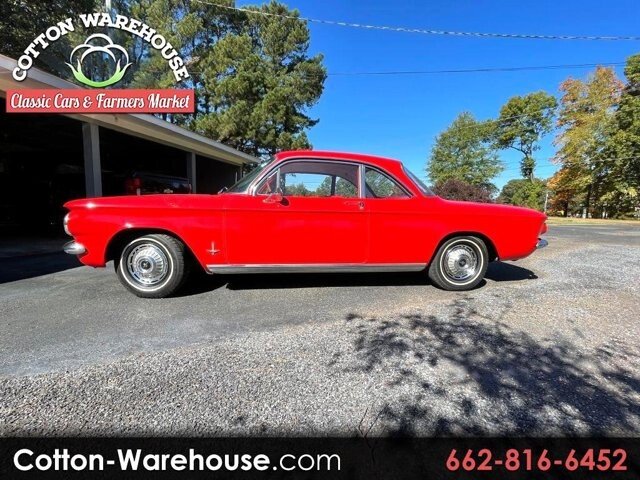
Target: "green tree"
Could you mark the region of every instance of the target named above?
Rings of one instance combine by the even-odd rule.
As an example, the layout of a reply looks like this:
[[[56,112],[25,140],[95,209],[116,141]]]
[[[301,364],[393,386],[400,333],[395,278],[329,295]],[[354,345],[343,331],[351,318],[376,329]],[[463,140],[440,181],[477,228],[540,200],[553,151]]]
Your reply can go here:
[[[177,0],[133,0],[128,3],[129,15],[159,31],[175,49],[179,51],[182,58],[189,58],[186,45],[196,36],[195,29],[204,25],[194,18],[196,12],[190,9],[197,9],[198,3],[191,4]],[[132,42],[129,46],[129,50],[133,52],[134,64],[137,68],[132,73],[129,86],[136,88],[170,88],[175,86],[175,79],[172,73],[167,67],[167,63],[159,51],[152,48],[144,39],[137,37],[132,37]],[[193,84],[186,85],[195,88]],[[117,13],[125,13],[121,11]]]
[[[506,183],[497,199],[499,203],[523,206],[535,209],[542,211],[544,207],[544,202],[546,187],[545,182],[539,179],[514,179]]]
[[[78,14],[96,11],[98,4],[97,0],[51,0],[47,1],[33,0],[1,0],[0,5],[0,53],[17,59],[35,38],[46,31],[46,29],[70,17],[77,17]],[[62,37],[57,41],[53,43],[39,55],[35,62],[36,67],[65,78],[69,77],[70,71],[64,62],[68,61],[70,43],[68,37]]]
[[[297,184],[287,185],[285,194],[291,196],[312,196],[314,192],[310,191],[302,182]]]
[[[335,179],[334,196],[353,197],[357,196],[357,187],[350,182],[343,178],[337,177]],[[332,196],[332,184],[334,180],[333,177],[327,176],[320,185],[316,191],[319,196]]]
[[[308,117],[307,110],[320,98],[326,76],[322,55],[308,56],[310,38],[308,27],[304,21],[298,19],[299,13],[275,1],[258,7],[244,7],[267,15],[240,12],[191,0],[133,0],[129,3],[132,15],[146,22],[165,35],[187,61],[191,77],[187,85],[196,90],[197,112],[195,116],[171,116],[167,119],[250,154],[264,157],[272,155],[280,150],[310,148],[306,130],[316,124],[318,120]],[[141,88],[163,88],[174,84],[173,78],[160,54],[141,43],[137,55],[142,64],[133,77],[132,85]],[[220,4],[233,5],[233,0],[221,0]],[[274,15],[283,15],[290,18],[282,18]]]
[[[472,185],[486,187],[490,190],[496,189],[490,181],[504,169],[490,142],[491,130],[491,122],[477,121],[470,112],[462,112],[445,131],[439,134],[433,147],[427,166],[427,170],[429,177],[434,184],[441,184],[449,180],[459,180]]]
[[[573,181],[572,173],[569,168],[562,167],[547,181],[547,187],[550,193],[548,210],[554,214],[559,214],[566,217],[580,205],[584,205],[584,191],[578,188]]]
[[[599,67],[585,81],[571,78],[564,81],[559,88],[562,93],[558,115],[558,127],[561,129],[554,142],[559,148],[554,158],[563,167],[553,179],[554,191],[558,194],[582,195],[585,212],[588,216],[595,201],[599,202],[600,198],[606,195],[607,186],[612,167],[610,155],[605,151],[614,125],[614,107],[618,103],[623,85],[612,69]]]
[[[185,85],[195,89],[198,103],[198,111],[207,113],[210,97],[204,86],[204,74],[203,70],[205,62],[217,43],[227,36],[240,34],[245,16],[241,14],[225,8],[192,0],[129,0],[128,7],[131,16],[146,23],[162,33],[188,63],[190,76]],[[152,48],[143,40],[136,37],[133,49],[137,62],[142,65],[132,80],[132,86],[139,88],[158,88],[175,86],[175,80],[160,52]],[[220,0],[217,4],[233,6],[233,0]],[[181,118],[184,124],[187,119]]]
[[[199,61],[202,85],[207,97],[193,123],[194,129],[217,140],[256,156],[269,156],[280,150],[306,148],[310,146],[305,130],[316,124],[317,120],[309,117],[306,112],[320,97],[326,75],[322,55],[308,56],[309,31],[305,22],[297,18],[299,14],[297,10],[289,10],[282,4],[273,1],[268,4],[249,8],[269,15],[259,15],[243,13],[235,19],[238,23],[238,32],[231,31],[225,34],[203,52]],[[285,14],[288,18],[271,16]]]
[[[502,149],[511,148],[520,152],[523,156],[521,163],[521,172],[524,178],[533,179],[535,165],[534,152],[538,150],[541,137],[551,132],[553,125],[554,112],[557,105],[556,98],[542,91],[520,96],[511,97],[506,104],[501,108],[499,117],[495,123],[494,139],[496,147]]]
[[[613,131],[608,140],[606,154],[610,159],[610,174],[607,180],[610,187],[602,200],[608,204],[614,215],[620,215],[630,212],[636,207],[640,207],[640,53],[628,58],[625,70],[625,75],[628,82],[624,88],[615,114]]]

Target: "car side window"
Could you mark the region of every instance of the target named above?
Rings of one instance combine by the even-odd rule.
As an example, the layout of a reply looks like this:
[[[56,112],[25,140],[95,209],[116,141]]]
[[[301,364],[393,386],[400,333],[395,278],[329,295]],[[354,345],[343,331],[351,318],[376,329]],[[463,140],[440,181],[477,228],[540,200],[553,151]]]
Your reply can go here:
[[[365,180],[366,198],[405,198],[409,197],[406,191],[395,181],[388,176],[377,170],[367,167],[365,169]]]
[[[330,197],[334,196],[351,198],[358,197],[358,165],[336,162],[304,161],[295,161],[286,163],[279,168],[280,190],[286,196],[319,197]],[[266,195],[277,192],[277,173],[276,171],[260,184],[256,192],[258,194]]]

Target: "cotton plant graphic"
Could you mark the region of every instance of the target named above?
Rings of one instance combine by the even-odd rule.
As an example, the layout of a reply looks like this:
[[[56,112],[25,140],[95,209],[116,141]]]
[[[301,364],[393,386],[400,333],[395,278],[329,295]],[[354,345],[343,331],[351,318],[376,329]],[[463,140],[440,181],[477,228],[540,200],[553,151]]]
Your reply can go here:
[[[83,44],[79,45],[72,50],[70,57],[70,63],[66,63],[71,69],[76,80],[85,85],[96,88],[103,88],[114,84],[120,81],[124,76],[128,67],[132,65],[129,61],[129,57],[127,51],[121,46],[113,42],[110,37],[104,34],[97,33],[86,38]],[[115,73],[109,78],[102,81],[95,81],[87,77],[82,70],[82,65],[87,56],[95,53],[103,53],[109,56],[116,64]],[[76,59],[77,63],[75,68],[72,64],[77,53],[80,57]],[[125,66],[121,67],[121,60],[124,60]],[[100,39],[107,43],[101,44],[95,44],[100,43]]]

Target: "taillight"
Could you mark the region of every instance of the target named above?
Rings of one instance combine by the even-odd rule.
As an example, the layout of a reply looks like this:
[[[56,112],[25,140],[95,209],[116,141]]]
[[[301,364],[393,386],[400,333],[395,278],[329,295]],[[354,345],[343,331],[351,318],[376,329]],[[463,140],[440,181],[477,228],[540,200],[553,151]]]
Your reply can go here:
[[[548,228],[546,222],[544,223],[543,224],[541,228],[540,234],[543,234],[547,233]]]
[[[139,178],[130,178],[125,180],[125,190],[127,194],[135,194],[139,195],[140,194],[141,184],[141,179]]]

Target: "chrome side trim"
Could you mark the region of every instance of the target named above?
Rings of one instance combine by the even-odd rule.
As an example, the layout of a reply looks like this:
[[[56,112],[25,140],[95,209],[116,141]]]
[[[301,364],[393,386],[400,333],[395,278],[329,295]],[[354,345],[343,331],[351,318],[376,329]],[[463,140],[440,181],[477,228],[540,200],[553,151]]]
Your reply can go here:
[[[63,247],[64,252],[68,254],[75,255],[80,255],[85,253],[86,252],[86,248],[81,244],[77,242],[73,241],[66,243]]]
[[[537,243],[536,245],[536,249],[541,249],[547,246],[548,245],[548,241],[544,239],[539,238]]]
[[[424,270],[427,264],[419,263],[403,263],[401,264],[235,264],[207,265],[207,271],[212,274],[232,274],[255,273],[336,273],[359,272],[412,272]]]

